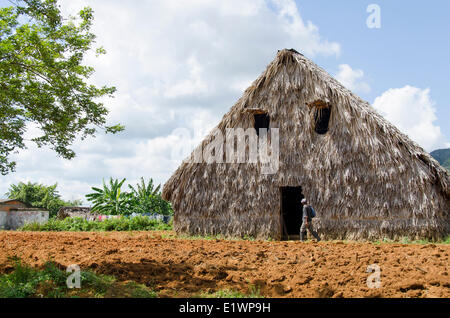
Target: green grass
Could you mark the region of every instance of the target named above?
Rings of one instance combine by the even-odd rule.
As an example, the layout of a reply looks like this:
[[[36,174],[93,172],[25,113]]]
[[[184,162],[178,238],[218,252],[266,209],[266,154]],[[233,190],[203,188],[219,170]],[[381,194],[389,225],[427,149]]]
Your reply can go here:
[[[211,293],[207,293],[205,292],[201,293],[196,297],[201,298],[263,298],[265,297],[260,294],[260,289],[254,286],[252,284],[249,288],[249,292],[247,293],[243,293],[239,291],[228,289],[219,290],[215,292]]]
[[[372,242],[377,245],[382,244],[390,243],[395,244],[393,243],[399,244],[397,243],[404,244],[417,244],[421,245],[430,244],[450,244],[450,235],[443,240],[439,241],[434,241],[425,239],[415,240],[410,240],[409,238],[405,237],[400,240],[393,240],[386,238],[385,237],[383,240],[379,240]]]
[[[37,269],[24,264],[19,258],[15,257],[9,259],[13,266],[12,272],[0,275],[0,298],[76,298],[80,297],[87,298],[118,297],[151,298],[157,297],[156,293],[145,286],[134,282],[118,283],[113,276],[101,275],[95,273],[91,271],[80,271],[81,289],[71,289],[67,287],[67,279],[70,274],[51,261],[47,262],[42,268]]]
[[[217,240],[238,241],[256,241],[259,240],[249,235],[245,235],[242,237],[230,237],[223,235],[219,234],[215,235],[204,235],[206,236],[198,235],[189,235],[179,234],[181,235],[171,236],[169,235],[163,238],[175,238],[179,239],[196,240]],[[265,241],[273,241],[273,239],[268,239],[266,240],[262,240]]]
[[[157,297],[157,293],[155,291],[151,290],[144,285],[143,284],[139,284],[135,282],[127,282],[125,286],[126,288],[129,292],[129,296],[132,298],[155,298]]]
[[[63,220],[51,219],[47,222],[43,224],[35,223],[28,224],[19,229],[19,231],[140,231],[163,230],[172,230],[172,225],[143,216],[137,216],[139,217],[130,218],[110,219],[103,221],[88,221],[81,218],[67,218]]]

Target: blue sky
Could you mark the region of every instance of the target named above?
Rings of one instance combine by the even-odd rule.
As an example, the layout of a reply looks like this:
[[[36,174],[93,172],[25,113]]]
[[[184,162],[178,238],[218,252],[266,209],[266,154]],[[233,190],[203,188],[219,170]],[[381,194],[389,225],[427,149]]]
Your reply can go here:
[[[449,141],[450,137],[450,102],[448,96],[450,65],[450,1],[419,1],[415,0],[371,1],[348,0],[348,1],[307,0],[296,2],[301,13],[305,20],[311,20],[319,29],[322,37],[341,43],[341,55],[336,59],[318,56],[315,61],[331,73],[337,73],[337,64],[344,63],[350,64],[353,68],[362,69],[372,89],[369,93],[358,93],[361,97],[372,103],[375,98],[390,88],[410,85],[422,88],[429,88],[437,110],[437,124]],[[373,3],[378,4],[381,9],[381,29],[369,29],[366,25],[366,20],[369,15],[366,11],[367,6]]]
[[[104,178],[126,178],[129,183],[136,183],[141,176],[154,179],[156,183],[164,183],[194,146],[215,126],[253,80],[259,76],[281,48],[293,48],[303,53],[357,94],[372,104],[376,110],[428,151],[450,146],[449,105],[447,94],[450,48],[449,34],[450,26],[450,1],[407,1],[257,0],[160,0],[125,1],[121,0],[60,0],[61,8],[65,15],[74,14],[85,6],[94,8],[93,32],[97,35],[97,43],[109,52],[98,59],[93,53],[86,57],[86,64],[94,67],[96,72],[90,81],[98,85],[114,85],[118,88],[115,98],[103,101],[110,110],[109,122],[125,124],[126,132],[113,136],[100,135],[83,141],[77,140],[73,146],[78,157],[70,161],[59,158],[48,148],[37,149],[33,144],[13,157],[17,160],[17,172],[1,178],[0,197],[12,183],[25,182],[56,183],[65,199],[83,199],[92,186],[98,186]],[[369,4],[377,4],[381,11],[381,29],[369,29],[365,23],[369,15],[366,11]],[[40,135],[35,126],[29,125],[27,139]]]

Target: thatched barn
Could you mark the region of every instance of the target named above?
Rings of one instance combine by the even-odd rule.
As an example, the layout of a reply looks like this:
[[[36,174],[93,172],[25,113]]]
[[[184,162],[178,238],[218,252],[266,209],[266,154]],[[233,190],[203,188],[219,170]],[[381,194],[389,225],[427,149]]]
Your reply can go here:
[[[329,239],[382,239],[417,238],[440,239],[450,234],[449,212],[450,208],[450,174],[423,149],[375,111],[371,105],[351,92],[321,68],[295,50],[284,49],[278,52],[276,57],[223,118],[216,128],[225,135],[227,128],[279,128],[279,168],[274,174],[261,173],[262,163],[210,163],[185,160],[163,187],[163,197],[172,203],[174,211],[174,227],[178,233],[206,235],[220,234],[232,237],[247,236],[281,239],[298,234],[301,220],[298,216],[300,199],[306,197],[319,215],[313,220],[321,237]],[[198,147],[203,148],[215,138],[212,132]]]

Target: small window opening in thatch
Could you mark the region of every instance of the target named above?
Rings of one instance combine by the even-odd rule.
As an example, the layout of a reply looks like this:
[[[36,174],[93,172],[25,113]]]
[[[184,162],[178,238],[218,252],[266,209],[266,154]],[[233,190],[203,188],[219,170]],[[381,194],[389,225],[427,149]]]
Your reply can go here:
[[[313,103],[307,105],[313,108],[314,114],[314,120],[315,126],[314,128],[315,132],[322,135],[327,133],[329,128],[329,123],[331,115],[331,105],[329,105],[329,104],[319,100]]]
[[[304,197],[301,187],[280,187],[281,201],[281,218],[282,227],[283,239],[295,239],[299,238],[300,233],[300,229],[302,222],[302,206],[301,201]]]
[[[268,131],[270,124],[270,117],[267,113],[263,113],[261,114],[254,114],[254,127],[258,136],[259,136],[259,129],[267,129]]]

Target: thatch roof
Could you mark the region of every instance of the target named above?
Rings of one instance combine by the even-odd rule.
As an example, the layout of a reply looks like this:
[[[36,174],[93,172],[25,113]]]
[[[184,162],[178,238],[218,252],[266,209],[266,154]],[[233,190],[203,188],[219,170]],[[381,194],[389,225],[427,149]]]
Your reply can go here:
[[[0,204],[4,204],[15,201],[19,201],[19,200],[13,199],[0,199]],[[23,202],[20,201],[22,204]]]
[[[176,231],[194,234],[211,234],[220,233],[232,236],[252,235],[258,237],[281,238],[279,186],[302,186],[303,192],[318,212],[319,216],[315,221],[320,233],[326,237],[333,238],[361,239],[411,237],[441,238],[450,232],[449,214],[450,206],[450,173],[424,150],[379,114],[370,104],[351,92],[326,72],[301,54],[293,50],[281,50],[263,73],[244,93],[216,127],[224,133],[226,128],[240,127],[245,128],[253,127],[252,109],[263,110],[271,116],[270,127],[280,128],[280,167],[275,175],[261,175],[259,164],[214,164],[183,162],[164,186],[163,197],[171,202],[175,212],[174,223]],[[322,136],[314,132],[314,102],[332,104],[329,131]],[[214,137],[210,134],[199,146],[205,146]]]
[[[20,200],[14,199],[0,199],[0,205],[4,205],[8,206],[9,205],[21,205],[25,207],[31,207],[30,205]]]

